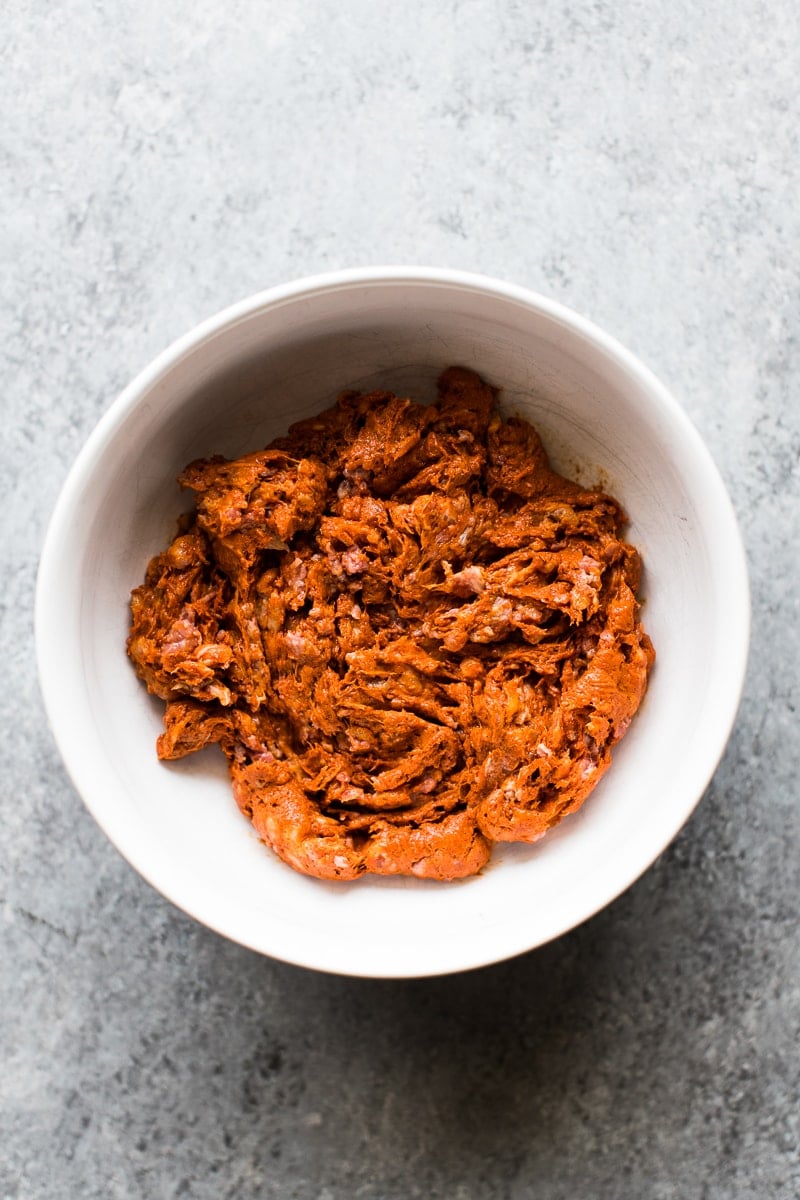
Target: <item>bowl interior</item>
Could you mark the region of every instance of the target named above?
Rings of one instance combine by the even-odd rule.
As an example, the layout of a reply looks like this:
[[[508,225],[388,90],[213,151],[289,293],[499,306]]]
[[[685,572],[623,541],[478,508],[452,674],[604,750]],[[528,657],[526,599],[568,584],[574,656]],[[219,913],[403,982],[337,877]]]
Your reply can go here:
[[[538,945],[582,920],[623,890],[665,846],[695,805],[724,745],[739,694],[746,636],[746,595],[737,530],[723,486],[693,429],[651,376],[615,345],[563,310],[474,284],[406,278],[331,282],[293,293],[265,294],[167,355],[133,385],[96,431],[72,473],[55,515],[41,567],[37,630],[43,687],[53,725],[70,772],[96,818],[126,857],[165,895],[213,928],[265,953],[310,966],[365,975],[430,974],[480,965]],[[163,705],[147,697],[125,655],[129,592],[142,579],[149,557],[165,545],[187,500],[173,481],[188,460],[211,453],[236,454],[262,447],[293,421],[326,407],[344,387],[387,387],[422,400],[433,398],[437,373],[450,364],[470,366],[502,389],[502,404],[536,424],[557,467],[583,482],[600,482],[623,502],[630,516],[629,536],[645,558],[643,619],[659,656],[648,694],[605,779],[582,808],[535,847],[499,846],[482,876],[456,885],[369,877],[353,884],[328,884],[298,876],[263,847],[233,801],[222,756],[213,748],[174,765],[159,764],[154,753]]]

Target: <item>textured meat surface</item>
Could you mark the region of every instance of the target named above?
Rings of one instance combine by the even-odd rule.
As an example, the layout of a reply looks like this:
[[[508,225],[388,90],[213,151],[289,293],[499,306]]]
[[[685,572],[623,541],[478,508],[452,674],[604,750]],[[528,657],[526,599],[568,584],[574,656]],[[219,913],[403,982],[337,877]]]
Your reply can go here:
[[[643,697],[655,653],[638,620],[639,556],[620,536],[626,515],[610,495],[582,488],[552,471],[535,430],[523,420],[500,418],[494,389],[465,368],[448,368],[439,379],[439,401],[428,408],[386,392],[344,393],[333,408],[290,429],[267,449],[231,462],[217,457],[189,464],[179,482],[196,494],[196,513],[184,518],[173,544],[150,562],[144,584],[133,591],[128,653],[149,691],[166,701],[165,729],[157,744],[161,759],[177,759],[214,741],[227,756],[236,802],[274,852],[301,872],[328,879],[353,879],[366,872],[454,879],[480,871],[495,841],[534,842],[582,803],[610,764],[612,747],[623,736]]]

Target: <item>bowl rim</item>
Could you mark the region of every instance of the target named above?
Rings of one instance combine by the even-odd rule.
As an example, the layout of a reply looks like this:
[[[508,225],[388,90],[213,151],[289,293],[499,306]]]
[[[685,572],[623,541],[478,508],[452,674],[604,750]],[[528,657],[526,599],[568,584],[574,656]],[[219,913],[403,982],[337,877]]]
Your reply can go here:
[[[152,886],[179,909],[226,938],[260,953],[299,966],[331,973],[374,978],[410,978],[440,975],[487,966],[534,949],[568,932],[601,911],[640,878],[679,833],[704,794],[728,743],[744,689],[750,642],[750,594],[747,562],[741,533],[729,493],[708,448],[683,407],[646,365],[612,335],[578,312],[531,289],[482,274],[439,267],[377,265],[315,274],[270,287],[229,305],[174,340],[134,377],[100,418],[78,454],[63,483],[50,518],[39,561],[34,607],[35,647],[40,687],[50,728],[71,781],[88,810],[120,854]],[[315,961],[313,955],[270,950],[195,911],[183,900],[170,875],[128,850],[114,830],[105,810],[104,795],[94,787],[91,769],[82,753],[63,732],[63,715],[72,702],[71,684],[54,665],[49,650],[59,633],[57,550],[69,528],[75,506],[102,453],[132,408],[170,371],[212,337],[259,312],[298,298],[366,285],[421,285],[449,287],[513,301],[576,332],[625,369],[663,410],[705,468],[704,484],[720,521],[715,533],[724,543],[728,624],[739,630],[726,663],[725,702],[717,707],[704,754],[698,756],[693,782],[657,847],[633,870],[614,877],[606,889],[578,918],[569,918],[546,937],[520,938],[517,949],[502,948],[497,954],[483,950],[457,965],[415,967],[404,962],[391,971],[350,963],[341,967]]]

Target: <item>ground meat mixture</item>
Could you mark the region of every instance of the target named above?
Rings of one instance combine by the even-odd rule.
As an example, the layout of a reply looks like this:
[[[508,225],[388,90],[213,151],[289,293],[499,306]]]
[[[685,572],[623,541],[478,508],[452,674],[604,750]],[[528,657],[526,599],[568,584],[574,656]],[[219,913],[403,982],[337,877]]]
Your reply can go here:
[[[520,418],[503,419],[496,410],[496,391],[471,371],[450,367],[439,379],[439,402],[427,407],[388,392],[344,393],[333,408],[294,427],[266,449],[230,462],[219,456],[193,462],[179,478],[197,499],[170,547],[151,561],[144,584],[134,590],[128,652],[148,690],[166,701],[165,730],[157,742],[161,759],[177,759],[216,741],[227,757],[236,801],[264,841],[292,867],[319,878],[349,880],[367,872],[450,880],[479,872],[496,841],[534,842],[581,804],[610,765],[612,746],[623,736],[643,697],[654,653],[638,621],[639,555],[619,534],[626,518],[617,500],[554,474],[534,428]]]

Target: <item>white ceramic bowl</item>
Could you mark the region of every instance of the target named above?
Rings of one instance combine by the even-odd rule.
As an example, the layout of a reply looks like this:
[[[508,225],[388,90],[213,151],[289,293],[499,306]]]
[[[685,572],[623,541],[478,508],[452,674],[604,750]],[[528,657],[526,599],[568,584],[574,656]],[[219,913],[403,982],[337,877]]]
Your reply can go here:
[[[41,562],[36,617],[40,679],[50,720],[71,777],[100,826],[129,862],[172,902],[220,933],[265,954],[313,968],[364,976],[428,976],[487,964],[538,946],[588,918],[631,884],[669,843],[693,810],[720,759],[738,706],[746,663],[749,617],[746,565],[733,511],[719,474],[691,423],[662,385],[622,346],[574,312],[516,286],[454,271],[390,268],[341,272],[277,287],[227,309],[172,345],[128,387],[100,422],[74,465],[54,512]],[[154,750],[164,705],[148,697],[125,656],[129,592],[141,580],[149,557],[165,545],[187,500],[175,485],[176,474],[191,459],[217,451],[230,456],[263,446],[292,422],[330,404],[341,388],[387,386],[420,399],[432,398],[437,373],[448,364],[469,365],[502,389],[503,405],[532,419],[558,467],[585,482],[600,479],[630,513],[629,538],[641,549],[646,567],[644,621],[657,649],[657,662],[643,707],[614,754],[614,765],[583,808],[535,846],[498,846],[482,876],[454,884],[368,877],[351,884],[321,882],[298,875],[263,847],[233,801],[222,756],[214,747],[174,765],[159,764]]]

